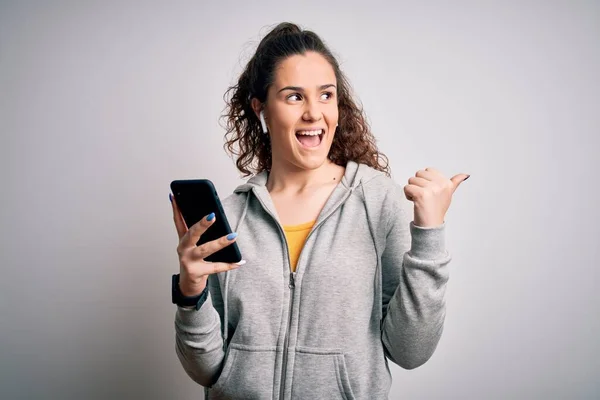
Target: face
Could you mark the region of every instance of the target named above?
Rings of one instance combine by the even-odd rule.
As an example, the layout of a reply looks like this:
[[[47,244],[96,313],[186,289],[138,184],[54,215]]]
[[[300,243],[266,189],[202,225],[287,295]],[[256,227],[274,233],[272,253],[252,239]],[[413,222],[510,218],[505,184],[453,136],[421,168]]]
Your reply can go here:
[[[294,55],[284,60],[276,70],[274,82],[269,89],[265,110],[265,117],[271,140],[273,165],[283,163],[298,169],[316,169],[326,162],[338,122],[336,79],[333,68],[325,58],[317,53],[309,52],[304,55]]]

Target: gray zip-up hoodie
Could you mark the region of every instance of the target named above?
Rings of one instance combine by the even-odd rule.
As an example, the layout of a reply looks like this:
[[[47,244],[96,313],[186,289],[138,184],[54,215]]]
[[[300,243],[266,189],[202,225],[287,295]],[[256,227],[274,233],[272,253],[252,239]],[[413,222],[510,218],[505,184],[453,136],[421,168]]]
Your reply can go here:
[[[267,173],[260,173],[239,187],[223,203],[230,225],[239,235],[237,241],[246,264],[238,269],[209,276],[209,297],[199,310],[178,308],[175,319],[177,355],[189,376],[204,387],[207,399],[387,399],[391,383],[391,377],[386,357],[406,369],[417,368],[432,356],[442,333],[445,314],[444,296],[450,259],[444,243],[444,225],[433,228],[420,228],[410,222],[403,204],[403,188],[383,174],[365,165],[348,162],[344,176],[326,203],[307,239],[298,261],[295,274],[291,272],[285,235],[266,187]]]

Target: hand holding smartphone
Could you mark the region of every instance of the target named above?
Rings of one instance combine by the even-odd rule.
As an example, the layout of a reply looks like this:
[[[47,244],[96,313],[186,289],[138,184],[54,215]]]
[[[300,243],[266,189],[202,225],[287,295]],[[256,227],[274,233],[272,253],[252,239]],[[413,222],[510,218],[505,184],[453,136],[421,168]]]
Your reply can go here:
[[[233,233],[230,226],[219,198],[216,190],[212,182],[207,179],[200,179],[196,180],[175,180],[171,182],[170,187],[180,212],[188,228],[190,228],[208,215],[215,213],[215,220],[201,235],[196,245],[200,246],[227,236]],[[243,259],[237,243],[233,243],[205,257],[204,260],[209,262],[238,263]]]

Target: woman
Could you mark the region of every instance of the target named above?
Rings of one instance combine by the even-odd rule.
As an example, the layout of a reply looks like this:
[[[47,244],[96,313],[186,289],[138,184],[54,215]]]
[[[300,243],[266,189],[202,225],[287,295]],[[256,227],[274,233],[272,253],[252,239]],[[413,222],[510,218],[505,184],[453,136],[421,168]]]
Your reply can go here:
[[[231,88],[227,116],[227,149],[237,156],[237,167],[242,173],[254,176],[223,202],[230,224],[237,234],[197,247],[197,239],[215,221],[212,213],[188,230],[174,201],[174,217],[179,239],[180,274],[177,289],[197,307],[178,306],[176,317],[176,352],[189,377],[206,387],[206,399],[386,399],[392,382],[386,358],[409,370],[429,360],[442,334],[445,311],[444,295],[450,257],[444,246],[444,217],[456,187],[469,176],[463,174],[447,179],[434,169],[420,170],[403,189],[388,177],[387,159],[378,151],[363,114],[352,99],[349,86],[334,57],[317,35],[286,22],[275,27],[261,42],[235,86]],[[203,258],[236,241],[246,262],[237,264],[203,262]],[[414,202],[414,222],[410,222],[402,207],[402,196]]]

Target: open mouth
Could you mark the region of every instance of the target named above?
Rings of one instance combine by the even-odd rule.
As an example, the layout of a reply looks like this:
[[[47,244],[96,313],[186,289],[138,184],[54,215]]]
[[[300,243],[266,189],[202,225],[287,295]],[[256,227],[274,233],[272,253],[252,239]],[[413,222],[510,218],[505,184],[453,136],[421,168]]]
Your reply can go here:
[[[296,137],[302,146],[308,148],[313,148],[318,147],[321,143],[323,139],[324,135],[324,129],[319,129],[317,130],[302,130],[296,132]]]

